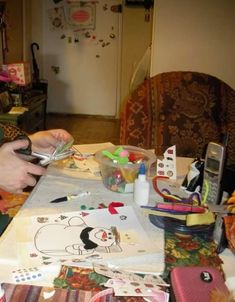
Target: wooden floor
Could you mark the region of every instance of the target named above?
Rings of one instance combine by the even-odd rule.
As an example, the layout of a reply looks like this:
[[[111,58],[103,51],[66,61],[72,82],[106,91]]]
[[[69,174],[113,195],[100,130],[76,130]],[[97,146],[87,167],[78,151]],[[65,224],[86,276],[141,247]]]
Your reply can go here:
[[[65,129],[72,134],[75,140],[75,144],[84,144],[95,143],[110,142],[116,145],[120,144],[119,143],[119,120],[110,118],[102,117],[90,116],[78,115],[56,114],[48,114],[46,124],[47,129],[57,128],[61,128]]]

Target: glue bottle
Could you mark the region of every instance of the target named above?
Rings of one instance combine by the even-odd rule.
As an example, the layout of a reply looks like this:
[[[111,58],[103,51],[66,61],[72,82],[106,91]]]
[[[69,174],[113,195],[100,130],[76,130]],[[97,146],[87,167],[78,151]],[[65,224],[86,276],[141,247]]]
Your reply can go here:
[[[0,302],[6,302],[5,290],[2,288],[1,283],[0,285]]]
[[[146,171],[144,163],[143,163],[140,165],[138,177],[135,181],[134,184],[134,202],[141,206],[142,205],[147,205],[149,200],[150,185],[148,181],[146,179]]]

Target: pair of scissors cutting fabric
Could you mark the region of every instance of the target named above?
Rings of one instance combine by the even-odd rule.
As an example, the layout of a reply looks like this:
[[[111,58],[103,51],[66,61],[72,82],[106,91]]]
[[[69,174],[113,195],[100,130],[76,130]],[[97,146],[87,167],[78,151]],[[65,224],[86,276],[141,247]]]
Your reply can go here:
[[[32,143],[29,137],[28,136],[23,134],[16,137],[15,140],[23,139],[28,141],[28,145],[27,147],[23,149],[23,148],[16,150],[16,152],[22,154],[32,156],[37,158],[40,159],[39,163],[43,166],[47,165],[52,162],[55,161],[63,159],[73,155],[74,151],[69,149],[73,145],[73,141],[70,142],[65,144],[63,143],[59,144],[56,148],[52,154],[48,153],[38,152],[32,151]]]

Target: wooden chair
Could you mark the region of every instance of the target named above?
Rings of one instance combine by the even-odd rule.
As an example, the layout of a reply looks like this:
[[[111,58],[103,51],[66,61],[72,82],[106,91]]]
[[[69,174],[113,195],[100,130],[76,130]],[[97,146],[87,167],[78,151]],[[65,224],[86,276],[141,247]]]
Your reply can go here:
[[[123,103],[120,119],[120,143],[124,145],[132,145],[144,148],[156,148],[156,154],[161,155],[169,146],[176,145],[177,156],[198,157],[203,157],[207,145],[209,141],[220,142],[222,137],[226,132],[229,136],[227,154],[228,164],[235,163],[235,91],[224,82],[213,76],[196,72],[176,71],[158,74],[151,78],[146,80],[131,93]]]

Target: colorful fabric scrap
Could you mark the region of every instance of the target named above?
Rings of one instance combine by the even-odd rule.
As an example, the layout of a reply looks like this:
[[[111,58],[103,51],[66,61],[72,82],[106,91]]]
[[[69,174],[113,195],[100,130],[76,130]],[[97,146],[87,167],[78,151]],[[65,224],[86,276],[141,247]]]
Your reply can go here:
[[[235,252],[235,215],[227,215],[229,216],[225,216],[224,219],[225,229],[226,237],[228,241],[229,249],[230,247],[231,251]]]
[[[165,231],[165,268],[163,276],[164,278],[168,278],[170,272],[174,267],[179,266],[208,266],[216,268],[223,274],[222,265],[222,261],[218,255],[216,251],[217,246],[213,240],[209,240],[204,237],[196,235],[191,234],[183,235],[185,234],[176,233]]]
[[[21,194],[15,194],[4,191],[0,189],[0,235],[2,234],[12,219],[16,214],[19,210],[27,198],[28,198],[29,194],[28,192],[25,192]]]

